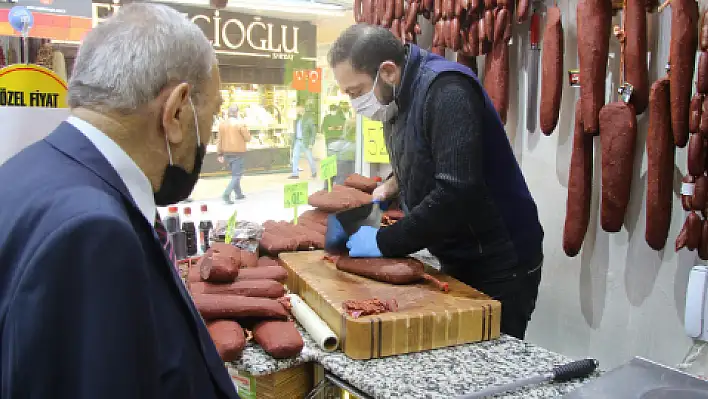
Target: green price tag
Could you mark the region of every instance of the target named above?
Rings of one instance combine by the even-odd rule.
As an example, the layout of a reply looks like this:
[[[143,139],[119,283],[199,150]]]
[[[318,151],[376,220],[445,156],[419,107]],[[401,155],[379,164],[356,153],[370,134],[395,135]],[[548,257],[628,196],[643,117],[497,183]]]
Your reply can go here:
[[[237,211],[235,210],[231,217],[228,220],[226,229],[225,234],[225,243],[226,243],[230,244],[232,240],[232,235],[234,227],[235,228],[237,220]]]
[[[299,183],[289,184],[284,186],[284,208],[293,208],[299,205],[306,205],[308,198],[308,182],[301,182]]]
[[[320,173],[323,179],[329,179],[335,177],[337,174],[337,162],[336,155],[333,155],[323,159],[320,164]]]

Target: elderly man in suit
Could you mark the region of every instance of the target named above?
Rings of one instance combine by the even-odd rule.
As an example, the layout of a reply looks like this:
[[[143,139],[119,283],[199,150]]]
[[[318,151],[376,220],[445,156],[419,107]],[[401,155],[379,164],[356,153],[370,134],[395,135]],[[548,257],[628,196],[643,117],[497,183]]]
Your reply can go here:
[[[70,118],[45,138],[22,151],[0,167],[0,290],[2,301],[0,324],[0,398],[15,399],[44,398],[79,399],[238,398],[234,386],[198,312],[178,275],[156,208],[184,200],[191,193],[199,174],[213,118],[220,108],[219,75],[212,46],[199,28],[170,7],[140,3],[128,5],[88,33],[81,46],[69,84]]]

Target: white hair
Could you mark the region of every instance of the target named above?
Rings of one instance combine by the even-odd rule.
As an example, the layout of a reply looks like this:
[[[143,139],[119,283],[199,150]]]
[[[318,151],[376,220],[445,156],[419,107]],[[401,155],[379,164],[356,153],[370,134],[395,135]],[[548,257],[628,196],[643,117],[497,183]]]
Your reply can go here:
[[[80,47],[69,82],[68,101],[70,107],[103,107],[114,110],[125,111],[137,110],[157,97],[167,85],[184,82],[189,83],[196,95],[211,76],[215,55],[213,48],[200,28],[169,6],[143,3],[133,3],[123,7],[115,14],[100,24],[88,33]]]

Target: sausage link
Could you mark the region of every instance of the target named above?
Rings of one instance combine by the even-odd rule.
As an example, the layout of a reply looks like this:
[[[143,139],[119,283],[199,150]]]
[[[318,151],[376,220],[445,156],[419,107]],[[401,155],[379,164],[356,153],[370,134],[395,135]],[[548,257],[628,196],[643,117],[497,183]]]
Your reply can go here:
[[[442,12],[442,17],[443,19],[447,19],[451,17],[452,16],[453,8],[452,0],[443,0],[442,5],[443,3]]]
[[[405,5],[404,0],[395,0],[395,4],[394,17],[396,19],[402,19],[404,16]]]
[[[442,0],[434,0],[434,6],[433,19],[432,23],[437,23],[442,17]]]
[[[691,251],[695,250],[699,247],[701,239],[702,231],[702,221],[700,217],[696,213],[692,211],[688,216],[686,221],[687,227],[687,233],[686,248]]]
[[[404,28],[406,32],[412,32],[415,23],[417,18],[417,5],[418,3],[414,1],[409,4],[409,8],[406,16]]]
[[[702,226],[701,241],[698,250],[698,255],[700,259],[704,260],[708,260],[708,220],[703,220]]]
[[[599,123],[602,154],[602,170],[601,213],[600,217],[602,229],[608,232],[617,232],[621,230],[629,200],[634,162],[635,148],[637,133],[637,124],[635,111],[632,105],[621,102],[612,102],[602,107],[599,116]]]
[[[708,96],[704,96],[702,105],[701,110],[700,122],[699,127],[699,133],[706,139],[708,139]]]
[[[528,0],[520,0],[518,1],[517,12],[517,23],[522,23],[529,19],[530,13],[530,1]]]
[[[400,34],[401,29],[400,28],[400,24],[401,20],[399,19],[394,19],[389,30],[399,39],[401,39]],[[436,40],[435,35],[434,35],[432,40]]]
[[[362,0],[354,0],[354,2],[353,9],[355,22],[360,23],[365,22],[363,18],[362,9]]]
[[[580,93],[582,108],[583,128],[586,133],[595,135],[599,134],[599,113],[605,101],[605,83],[609,46],[610,30],[612,18],[612,0],[579,0],[577,7],[577,26],[578,54],[580,74]]]
[[[541,95],[539,117],[541,131],[547,136],[553,133],[558,121],[563,87],[563,62],[564,40],[560,9],[557,7],[550,7],[547,12],[547,18],[545,31],[543,36],[541,69]],[[580,117],[579,113],[576,117]]]
[[[682,148],[686,146],[688,138],[689,101],[691,97],[695,58],[698,36],[698,20],[699,16],[698,6],[695,0],[671,0],[671,7],[672,20],[671,29],[670,53],[669,57],[671,68],[669,75],[671,82],[671,105],[672,127],[675,144]]]
[[[700,175],[702,176],[696,178],[693,195],[691,199],[691,210],[701,211],[705,210],[707,195],[708,197],[708,178],[704,175]]]
[[[703,137],[699,134],[692,134],[689,140],[687,161],[688,171],[689,174],[695,177],[702,176],[705,168],[705,149]]]
[[[633,86],[633,91],[630,100],[635,109],[637,115],[643,114],[648,104],[649,90],[649,83],[647,59],[647,20],[644,0],[627,0],[625,12],[626,18],[624,31],[625,33],[625,80]]]
[[[697,79],[696,88],[698,93],[703,94],[708,94],[708,52],[703,51],[700,53],[697,71]]]
[[[470,0],[469,2],[468,13],[468,17],[470,17],[477,13],[478,13],[481,4],[482,5],[483,4],[482,0]]]
[[[450,25],[451,47],[454,51],[459,51],[461,48],[460,32],[460,28],[459,17],[456,17],[451,20]]]
[[[485,67],[484,86],[503,124],[505,124],[506,120],[509,102],[509,47],[504,41],[491,44],[491,50],[485,59]]]
[[[479,56],[479,34],[478,30],[479,20],[473,20],[468,28],[467,35],[467,41],[469,42],[470,52],[472,56]]]
[[[391,26],[394,16],[394,12],[395,4],[396,0],[385,0],[385,7],[384,16],[382,20],[382,26],[388,28]]]
[[[485,36],[490,42],[494,42],[494,36],[495,38],[494,31],[495,33],[494,27],[495,23],[494,18],[494,14],[492,10],[487,10],[484,14],[484,18],[485,22],[484,24],[485,32]]]
[[[484,0],[484,6],[485,10],[493,10],[497,5],[497,1],[495,0]]]
[[[375,0],[362,0],[362,12],[363,22],[368,24],[372,24],[374,22],[373,15],[373,1]]]
[[[696,93],[692,98],[690,105],[689,120],[689,133],[698,133],[699,131],[702,111],[703,100],[703,96],[698,93]]]
[[[496,15],[494,19],[494,36],[493,41],[496,42],[498,41],[503,42],[504,40],[504,36],[509,20],[508,10],[501,8],[496,9],[499,10]]]
[[[645,237],[647,244],[653,249],[658,251],[664,248],[667,240],[670,227],[673,197],[673,180],[675,156],[675,147],[671,130],[669,82],[668,78],[664,77],[655,82],[650,89],[649,100],[649,125],[646,142],[647,164],[646,230]]]
[[[700,47],[701,51],[708,51],[708,9],[703,13],[700,32]]]
[[[573,143],[569,174],[565,221],[563,235],[563,249],[567,256],[574,257],[579,253],[589,224],[591,207],[593,156],[593,137],[585,134],[582,128],[581,107],[580,100],[575,105],[575,127],[573,137]]]

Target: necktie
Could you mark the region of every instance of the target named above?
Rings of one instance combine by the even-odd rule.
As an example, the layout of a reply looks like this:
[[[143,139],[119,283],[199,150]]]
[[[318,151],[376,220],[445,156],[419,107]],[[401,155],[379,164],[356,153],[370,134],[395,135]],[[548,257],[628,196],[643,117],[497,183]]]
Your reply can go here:
[[[154,227],[160,241],[171,262],[173,267],[177,267],[177,264],[173,246],[169,239],[168,234],[164,226],[158,213],[156,213],[155,223]]]

